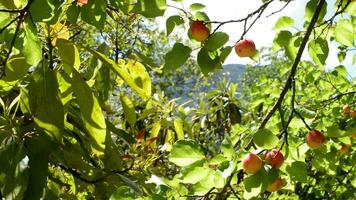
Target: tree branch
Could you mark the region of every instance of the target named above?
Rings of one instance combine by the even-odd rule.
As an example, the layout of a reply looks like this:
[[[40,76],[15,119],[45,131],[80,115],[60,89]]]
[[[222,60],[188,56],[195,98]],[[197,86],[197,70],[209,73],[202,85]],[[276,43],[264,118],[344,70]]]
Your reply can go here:
[[[280,95],[278,99],[272,108],[265,117],[262,122],[259,128],[259,129],[263,129],[267,123],[281,104],[286,94],[290,88],[291,88],[294,77],[301,58],[306,45],[309,39],[311,33],[317,20],[323,6],[325,2],[325,0],[320,0],[314,14],[312,19],[308,27],[297,54],[297,55],[292,66],[292,68],[289,76],[282,91],[281,91]]]
[[[296,57],[292,66],[291,71],[286,82],[284,87],[282,90],[278,99],[270,110],[264,118],[260,126],[259,125],[259,129],[263,129],[266,125],[275,112],[276,112],[281,105],[284,99],[284,98],[288,91],[292,86],[293,81],[300,61],[305,48],[310,36],[319,16],[323,6],[325,2],[325,0],[320,0],[315,11],[311,21],[304,36],[301,44],[298,50]],[[253,145],[253,140],[251,140],[245,148],[245,149],[249,149]]]

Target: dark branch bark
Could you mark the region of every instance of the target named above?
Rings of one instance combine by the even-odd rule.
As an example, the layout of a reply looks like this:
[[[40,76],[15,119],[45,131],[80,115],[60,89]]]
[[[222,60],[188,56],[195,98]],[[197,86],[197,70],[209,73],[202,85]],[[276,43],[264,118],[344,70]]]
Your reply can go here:
[[[325,2],[325,0],[320,0],[314,14],[312,19],[308,27],[297,54],[297,55],[292,66],[290,74],[282,91],[278,99],[272,108],[265,117],[262,122],[259,128],[259,129],[263,129],[269,120],[280,106],[286,94],[291,87],[292,86],[292,82],[296,73],[297,69],[298,66],[302,56],[303,52],[308,41],[311,33],[317,21],[318,17]]]

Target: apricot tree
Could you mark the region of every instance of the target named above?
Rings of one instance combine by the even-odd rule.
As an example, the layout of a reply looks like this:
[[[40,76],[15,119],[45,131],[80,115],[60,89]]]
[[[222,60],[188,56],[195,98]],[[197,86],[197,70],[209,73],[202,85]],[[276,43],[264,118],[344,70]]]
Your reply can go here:
[[[283,15],[276,23],[275,28],[278,32],[275,36],[270,55],[263,53],[248,35],[260,18],[283,12],[285,8],[298,2],[287,0],[263,0],[244,18],[216,21],[203,11],[205,5],[193,2],[188,9],[181,6],[182,0],[121,0],[0,0],[0,184],[0,198],[9,199],[210,199],[356,199],[356,184],[354,144],[356,129],[356,95],[355,78],[349,75],[342,62],[351,55],[355,64],[356,1],[340,0],[331,3],[324,0],[309,0],[305,6],[304,24],[301,29],[293,29],[294,19]],[[219,71],[234,48],[237,55],[258,61],[265,59],[266,69],[273,70],[271,74],[255,73],[253,79],[242,84],[246,86],[237,96],[238,85],[221,82],[219,87],[203,94],[205,98],[194,108],[189,108],[173,99],[168,99],[161,90],[166,86],[155,85],[155,79],[173,74],[186,67],[200,69],[202,80]],[[165,34],[152,31],[153,19],[164,15],[167,8],[173,8],[177,13],[167,17]],[[220,30],[226,23],[243,27],[242,33],[232,38]],[[327,57],[337,57],[341,65],[325,70]],[[282,5],[278,11],[268,9],[275,3]],[[187,37],[179,37],[175,30],[183,30]],[[330,53],[331,46],[336,46],[337,56]],[[253,74],[261,66],[249,69]],[[330,11],[326,4],[333,4]]]

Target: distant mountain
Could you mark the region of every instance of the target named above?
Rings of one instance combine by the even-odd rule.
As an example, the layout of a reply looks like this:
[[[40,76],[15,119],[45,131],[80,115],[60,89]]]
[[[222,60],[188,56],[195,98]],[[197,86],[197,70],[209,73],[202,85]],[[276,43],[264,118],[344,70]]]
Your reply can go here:
[[[241,81],[241,80],[246,69],[246,67],[245,65],[237,64],[228,64],[223,66],[223,69],[217,72],[213,75],[214,79],[214,80],[219,81],[223,79],[224,78],[226,78],[232,80],[230,81],[235,83]]]
[[[228,80],[233,83],[237,83],[241,81],[246,70],[246,66],[245,65],[237,64],[226,64],[228,65],[223,65],[223,69],[217,71],[210,77],[208,77],[210,85],[208,86],[203,86],[199,88],[199,90],[193,93],[198,94],[204,92],[208,92],[212,90],[217,88],[217,83],[223,80],[223,79]],[[194,88],[194,84],[198,84],[196,82],[192,80],[192,81],[180,86],[179,92],[177,92],[174,96],[174,98],[179,98],[178,103],[183,103],[189,100],[191,100],[198,96],[193,94],[191,94],[191,88]]]

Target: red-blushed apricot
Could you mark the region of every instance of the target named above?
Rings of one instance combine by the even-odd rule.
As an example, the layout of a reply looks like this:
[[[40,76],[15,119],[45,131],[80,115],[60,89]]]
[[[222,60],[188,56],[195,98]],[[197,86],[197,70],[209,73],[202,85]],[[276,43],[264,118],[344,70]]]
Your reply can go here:
[[[249,153],[242,159],[242,162],[243,168],[246,173],[253,174],[257,172],[262,168],[263,164],[262,160],[259,156],[255,155],[257,154]]]
[[[343,106],[343,113],[346,114],[350,114],[351,110],[350,106],[347,104]]]
[[[325,140],[324,136],[323,135],[320,131],[315,130],[311,130],[306,136],[306,142],[308,146],[312,149],[314,149],[318,148],[323,145],[323,144]]]
[[[352,118],[356,118],[356,110],[352,110],[354,111],[350,112],[350,115]]]
[[[205,40],[209,37],[210,31],[205,25],[203,21],[194,21],[190,24],[190,28],[189,30],[194,40],[201,42]]]
[[[235,51],[238,56],[243,57],[251,57],[255,55],[256,51],[256,47],[253,41],[249,39],[245,39],[238,41],[235,45]]]
[[[339,155],[343,155],[345,154],[350,150],[348,149],[352,146],[349,144],[343,144],[338,153]]]
[[[283,184],[283,179],[282,181],[281,177],[278,177],[274,182],[268,185],[266,190],[269,192],[273,192],[277,191],[282,188]]]
[[[77,0],[77,4],[80,6],[82,6],[88,4],[88,0]]]
[[[280,168],[284,161],[284,157],[282,153],[278,150],[276,149],[272,149],[272,150],[266,153],[265,159],[266,163],[277,169]]]

